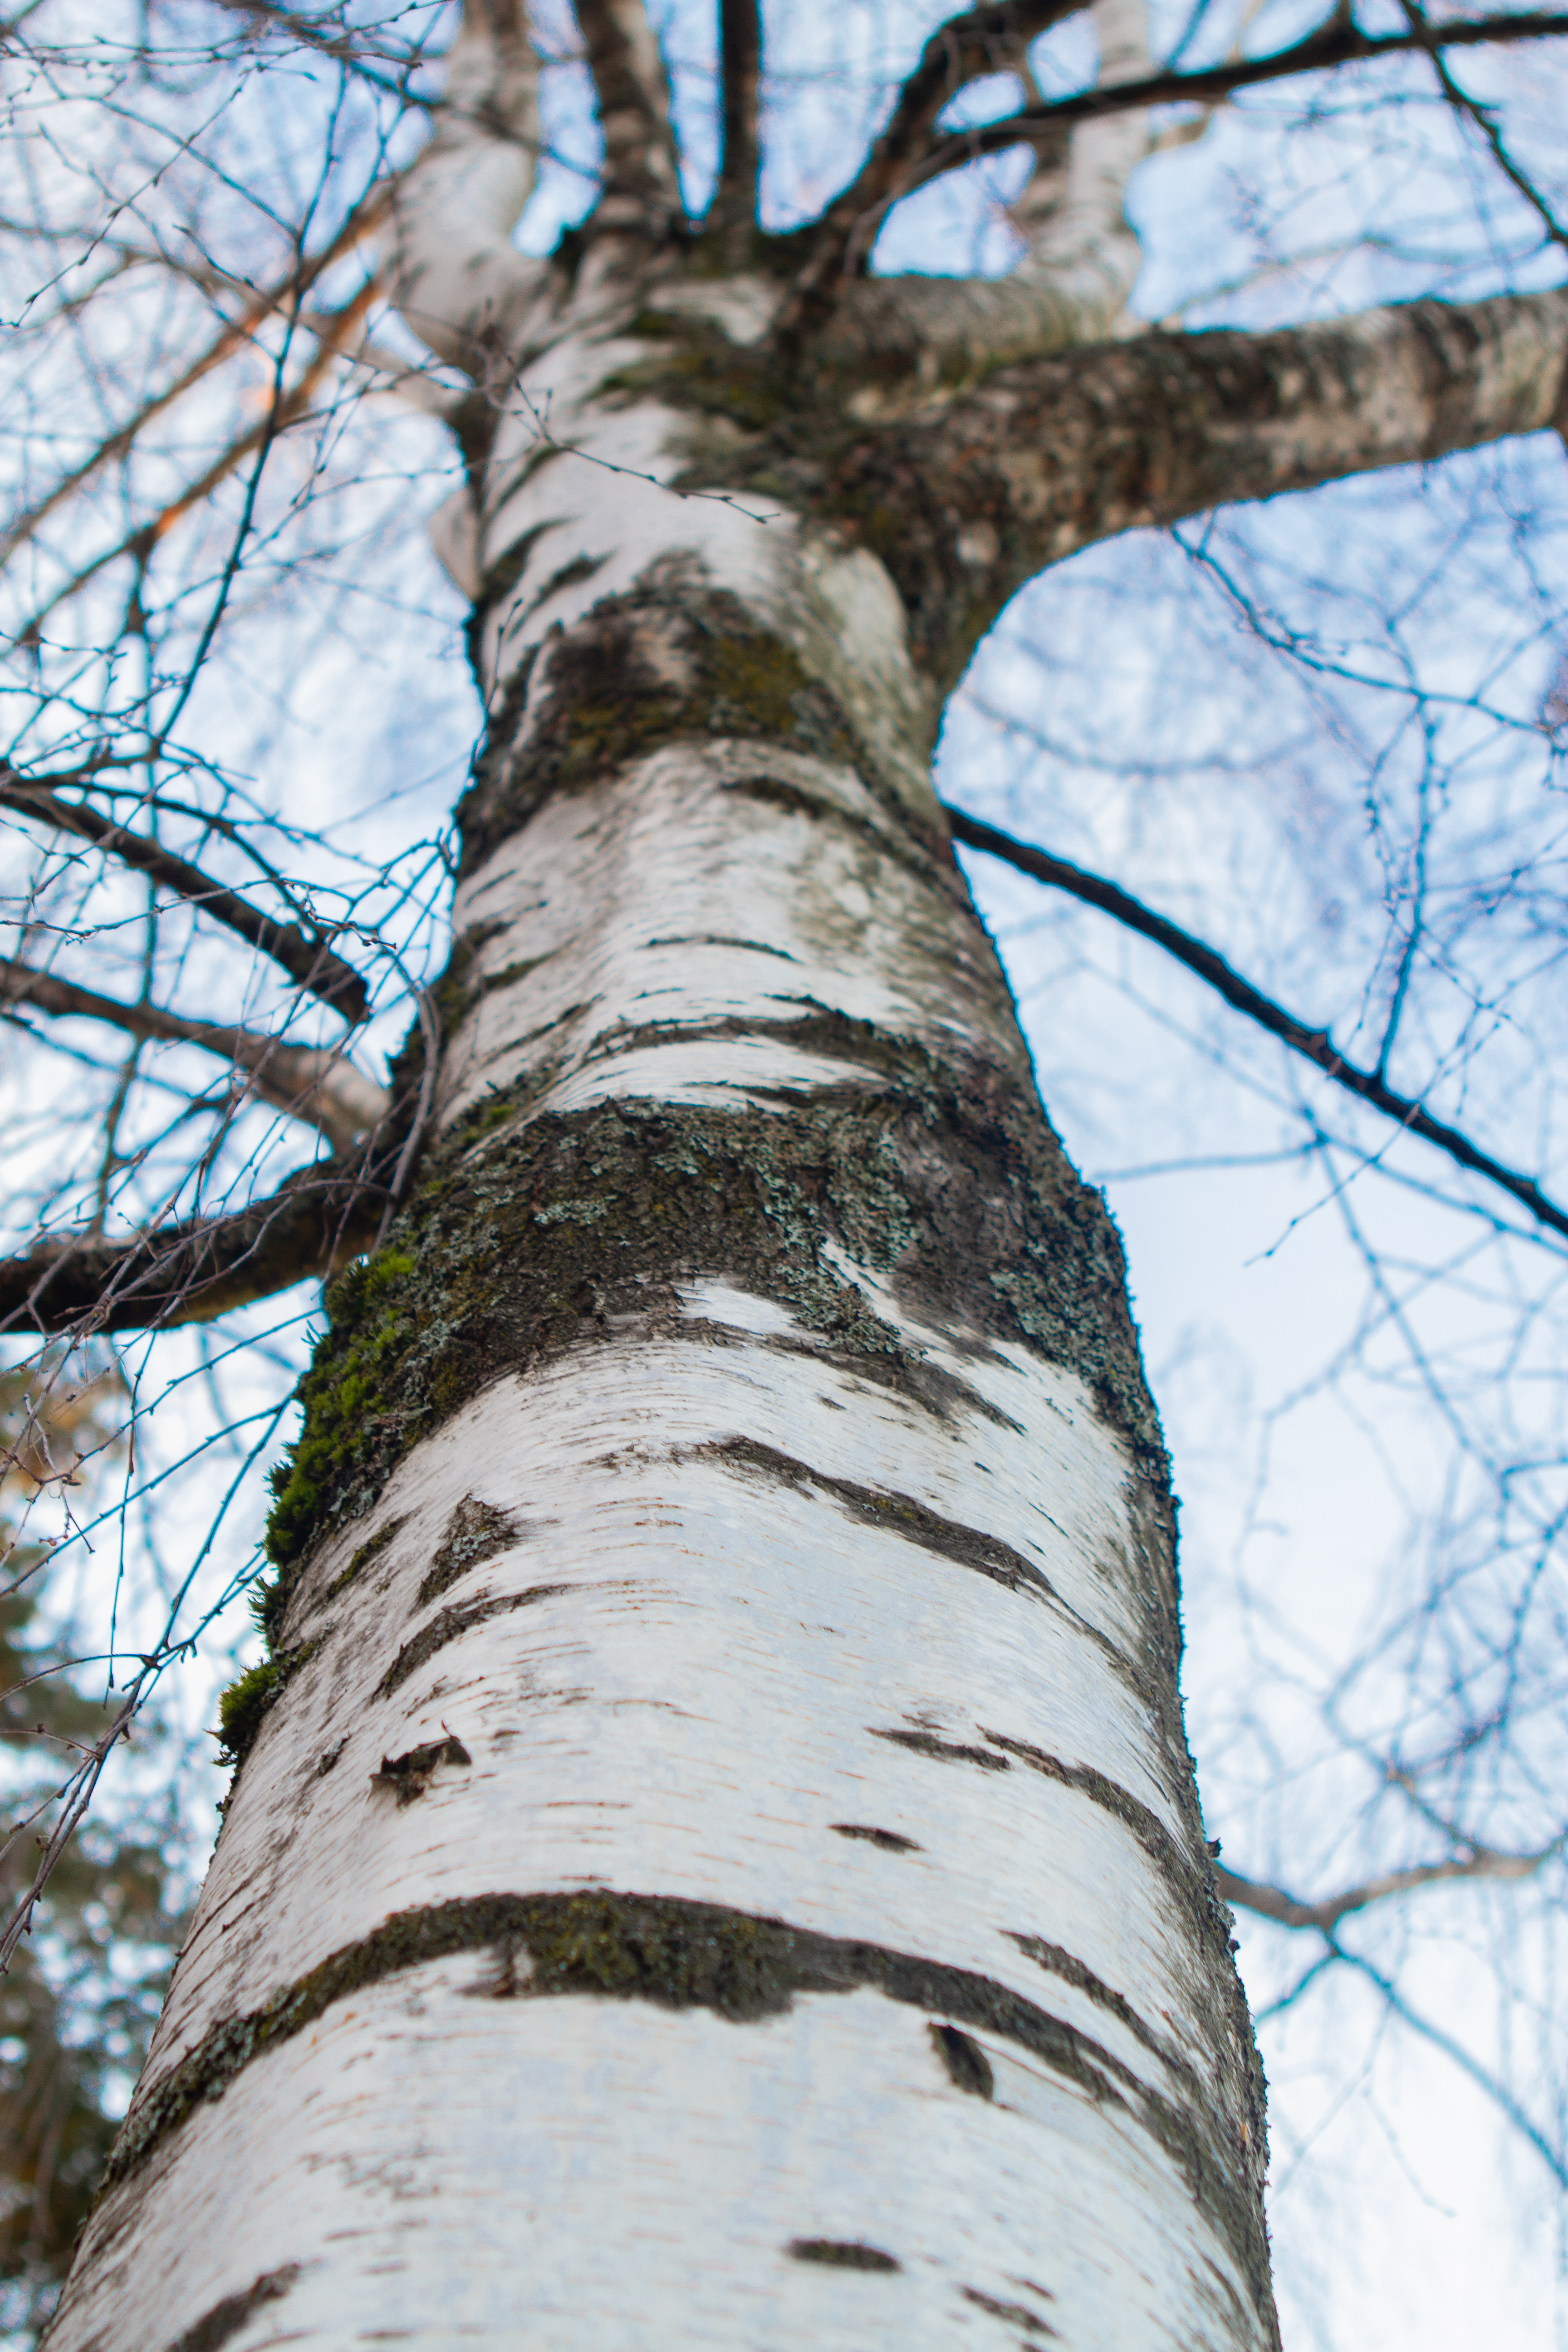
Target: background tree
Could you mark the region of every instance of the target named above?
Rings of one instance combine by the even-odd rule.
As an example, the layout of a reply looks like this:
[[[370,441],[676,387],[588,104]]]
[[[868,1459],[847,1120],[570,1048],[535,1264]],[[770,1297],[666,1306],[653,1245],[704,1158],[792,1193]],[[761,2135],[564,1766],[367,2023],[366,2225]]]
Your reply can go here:
[[[424,136],[409,100],[448,27],[441,16],[390,28],[237,11],[226,49],[206,17],[163,20],[159,46],[73,51],[30,23],[21,100],[89,94],[117,142],[109,209],[79,207],[81,155],[66,141],[27,195],[56,266],[88,253],[92,304],[64,278],[49,344],[63,369],[135,347],[147,397],[108,384],[98,441],[41,472],[12,537],[36,566],[20,598],[12,803],[49,846],[10,974],[13,1003],[79,1040],[119,1028],[131,1042],[105,1086],[106,1140],[95,1165],[55,1164],[53,1213],[87,1219],[63,1252],[50,1245],[18,1265],[11,1294],[23,1320],[131,1327],[257,1297],[384,1231],[388,1196],[413,1177],[435,1026],[472,982],[459,966],[385,1097],[300,1026],[299,999],[261,1000],[235,983],[214,920],[351,1014],[357,961],[400,995],[397,973],[419,966],[445,870],[400,807],[314,849],[308,861],[233,773],[251,703],[253,744],[309,714],[309,679],[286,717],[287,599],[315,630],[329,582],[387,578],[398,493],[376,508],[376,467],[441,465],[423,425],[376,422],[357,395],[368,383],[451,408],[473,480],[493,479],[487,409],[508,418],[528,464],[584,446],[526,373],[510,410],[485,334],[528,282],[503,246],[476,247],[480,350],[444,338],[451,216],[428,199],[455,178],[473,196],[508,178],[529,135],[527,50],[500,23],[502,74],[458,73],[420,175],[400,182],[401,244],[385,234],[387,175]],[[1269,981],[1273,995],[1056,855],[1035,862],[1047,878],[1184,958],[1188,969],[1282,1041],[1305,1083],[1352,1081],[1284,1104],[1372,1276],[1359,1345],[1330,1364],[1337,1393],[1415,1371],[1452,1443],[1404,1448],[1403,1412],[1377,1401],[1396,1476],[1415,1466],[1438,1507],[1419,1501],[1420,1571],[1388,1586],[1346,1656],[1355,1672],[1313,1666],[1332,1737],[1327,1792],[1308,1803],[1292,1683],[1302,1685],[1302,1628],[1259,1619],[1255,1578],[1229,1786],[1290,1794],[1275,1847],[1290,1893],[1225,1875],[1226,1891],[1315,1939],[1308,1976],[1359,1969],[1409,2019],[1414,1965],[1347,1945],[1341,1926],[1373,1895],[1521,1878],[1552,1856],[1552,1546],[1562,1450],[1539,1374],[1552,1360],[1552,1281],[1538,1257],[1563,1222],[1534,1180],[1552,1149],[1530,1124],[1535,1055],[1553,1043],[1552,500],[1558,459],[1541,446],[1375,520],[1347,546],[1344,493],[1320,523],[1182,532],[1119,574],[1079,562],[1068,596],[1006,623],[996,658],[949,719],[970,786],[1043,730],[1029,829],[1065,849],[1089,834],[1058,778],[1090,769],[1100,855],[1201,909],[1200,930]],[[617,47],[630,19],[582,19],[607,137],[605,193],[567,262],[589,272],[616,241],[668,223],[653,268],[664,322],[638,330],[661,362],[678,281],[686,398],[715,436],[683,490],[719,489],[696,524],[657,529],[678,542],[805,498],[879,552],[911,613],[927,670],[952,677],[996,603],[1043,561],[1129,525],[1415,456],[1424,457],[1557,415],[1561,320],[1552,300],[1485,308],[1496,282],[1552,275],[1556,237],[1536,176],[1451,65],[1416,56],[1433,29],[1418,16],[1380,32],[1337,23],[1278,59],[1223,59],[1236,28],[1217,19],[1163,35],[1179,71],[1110,100],[1069,91],[1094,70],[1070,26],[1056,49],[1023,45],[1039,28],[1018,12],[976,12],[928,49],[868,163],[819,226],[758,248],[747,227],[749,20],[726,16],[729,73],[680,105],[685,42],[666,26],[690,185],[676,190],[649,51]],[[1263,324],[1436,284],[1450,306],[1335,332],[1194,342],[1098,339],[1116,324],[1138,257],[1119,220],[1126,173],[1146,150],[1139,101],[1213,101],[1290,68],[1389,52],[1346,84],[1314,83],[1295,142],[1268,139],[1256,238],[1290,244],[1288,173],[1298,173],[1339,233],[1230,299]],[[1151,682],[1215,646],[1207,602],[1289,673],[1206,741],[1191,709],[1155,709]],[[928,173],[957,168],[982,269],[1013,268],[962,288],[858,275],[897,268],[900,233],[930,250]],[[825,50],[773,40],[781,92],[805,91],[773,124],[799,190],[842,176],[844,126],[812,121]],[[1074,1099],[1092,1137],[1079,1070],[1133,1073],[1122,1034],[1101,1057],[1058,927],[1047,1100]],[[1204,184],[1139,201],[1149,252],[1141,307],[1161,309],[1161,271],[1187,281]],[[1405,126],[1430,84],[1503,179],[1482,182],[1476,229],[1453,214],[1442,131]],[[484,401],[421,360],[387,314],[363,239],[380,232],[405,319],[478,375]],[[1370,1148],[1399,1190],[1392,1217],[1345,1183],[1358,1105],[1394,1114]],[[594,455],[634,514],[647,471],[621,423]],[[751,315],[692,324],[741,260],[762,264]],[[1101,16],[1100,84],[1139,72],[1140,26]],[[706,235],[689,245],[707,137],[724,120],[726,161]],[[1558,2163],[1548,2112],[1457,2050]],[[118,478],[114,521],[87,546],[59,489],[91,499]],[[1342,775],[1369,823],[1353,847],[1321,817]],[[338,1147],[304,1181],[277,1184],[311,1124]],[[261,362],[260,412],[230,425],[227,374]],[[227,1726],[237,1738],[277,1689],[276,1668],[236,1692]],[[1282,941],[1339,924],[1310,989]],[[1121,598],[1116,677],[1082,608]],[[588,122],[559,103],[548,144],[587,160]],[[464,492],[437,535],[464,579],[469,506]],[[1444,28],[1455,51],[1555,21]],[[560,572],[490,583],[515,617],[529,585],[575,592]],[[1196,149],[1153,170],[1187,169],[1237,133],[1228,110]],[[276,269],[255,268],[255,214],[264,192]],[[1142,562],[1158,599],[1129,625],[1125,597]],[[39,368],[26,377],[45,431],[58,395]],[[811,395],[793,434],[780,401],[792,372]],[[226,1075],[216,1096],[190,1090],[198,1055]],[[176,1649],[192,1619],[172,1619],[146,1675]],[[1258,1149],[1280,1148],[1279,1114],[1265,1105]],[[221,315],[194,367],[199,307]],[[172,1126],[156,1118],[157,1087],[180,1088]],[[1245,778],[1265,774],[1276,806],[1261,811]],[[1533,595],[1539,618],[1522,637],[1517,611]]]
[[[110,2152],[117,2113],[143,2061],[183,1925],[171,1903],[167,1815],[133,1822],[122,1807],[71,1841],[52,1873],[45,1932],[16,1952],[0,1992],[0,2304],[6,2331],[28,2332],[46,2315]],[[0,1618],[0,1665],[5,1694],[0,1735],[24,1770],[7,1795],[15,1823],[7,1843],[6,1894],[12,1905],[22,1892],[53,1810],[58,1758],[89,1755],[105,1731],[105,1707],[81,1687],[85,1666],[44,1623],[46,1547],[12,1543],[8,1548],[9,1587]],[[57,1483],[79,1484],[113,1436],[112,1383],[100,1379],[71,1393],[57,1382],[39,1398],[11,1374],[5,1384],[8,1494],[32,1498]]]

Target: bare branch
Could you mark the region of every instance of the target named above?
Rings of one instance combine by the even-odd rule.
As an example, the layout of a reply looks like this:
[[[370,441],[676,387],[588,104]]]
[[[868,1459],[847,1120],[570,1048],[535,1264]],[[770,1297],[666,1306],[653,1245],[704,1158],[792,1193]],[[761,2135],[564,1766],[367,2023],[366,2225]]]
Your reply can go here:
[[[417,48],[399,54],[367,49],[341,31],[333,32],[275,0],[217,0],[217,5],[250,19],[257,29],[270,28],[288,38],[334,58],[357,75],[395,96],[405,97],[406,78],[423,60]],[[401,69],[396,79],[377,70],[371,58],[384,58],[391,54]]]
[[[720,236],[734,244],[742,243],[757,224],[761,159],[759,121],[763,34],[759,0],[720,0],[720,41],[721,99],[721,155],[709,223]]]
[[[1568,252],[1568,234],[1529,177],[1513,161],[1501,137],[1490,110],[1470,98],[1456,80],[1440,51],[1440,29],[1433,27],[1417,0],[1402,0],[1403,10],[1416,39],[1430,57],[1440,89],[1455,110],[1473,121],[1485,138],[1500,170],[1541,218],[1549,239]]]
[[[124,1331],[205,1320],[249,1301],[275,1295],[300,1280],[329,1274],[374,1242],[389,1195],[379,1168],[363,1152],[321,1161],[290,1178],[275,1194],[231,1215],[179,1222],[119,1244],[80,1234],[45,1244],[24,1256],[0,1263],[0,1329],[41,1334]]]
[[[1199,977],[1236,1010],[1321,1070],[1340,1087],[1444,1152],[1458,1164],[1486,1177],[1519,1201],[1541,1223],[1568,1237],[1568,1212],[1545,1195],[1534,1181],[1485,1154],[1459,1131],[1430,1117],[1418,1103],[1388,1088],[1379,1074],[1352,1065],[1335,1050],[1326,1031],[1310,1027],[1247,983],[1214,950],[1110,883],[945,803],[953,837],[1094,907],[1153,942]]]
[[[1214,1876],[1225,1902],[1294,1929],[1314,1929],[1331,1937],[1342,1919],[1373,1904],[1427,1885],[1485,1878],[1514,1883],[1531,1877],[1563,1849],[1561,1837],[1538,1852],[1520,1854],[1473,1844],[1463,1853],[1437,1862],[1389,1872],[1314,1903],[1303,1902],[1269,1884],[1250,1880],[1215,1864]]]
[[[600,226],[659,237],[679,215],[681,203],[668,79],[644,0],[576,0],[576,15],[595,86],[605,147],[605,191],[595,217]]]
[[[22,645],[36,641],[47,616],[113,562],[131,555],[143,562],[180,520],[208,499],[213,492],[251,454],[270,445],[279,435],[309,414],[316,392],[363,323],[380,284],[374,277],[338,312],[318,315],[310,327],[320,347],[290,389],[279,391],[264,416],[229,445],[198,478],[145,523],[94,558],[57,589],[17,634]]]
[[[906,158],[896,193],[900,195],[975,159],[1047,135],[1058,137],[1062,127],[1149,107],[1190,102],[1211,104],[1241,90],[1304,74],[1420,50],[1512,43],[1568,34],[1568,16],[1558,14],[1510,14],[1427,26],[1425,32],[1369,36],[1338,10],[1326,25],[1287,49],[1259,58],[1239,58],[1195,72],[1160,72],[1138,80],[1113,84],[1022,110],[1017,114],[929,142],[921,154]]]
[[[338,1150],[346,1150],[389,1114],[390,1098],[384,1090],[362,1075],[339,1053],[289,1046],[259,1032],[194,1020],[157,1006],[110,999],[17,961],[0,957],[0,1005],[30,1005],[55,1017],[86,1017],[114,1025],[137,1038],[190,1044],[249,1074],[254,1092],[281,1110],[321,1129]]]
[[[812,235],[811,248],[783,322],[784,331],[797,335],[832,306],[839,280],[865,266],[877,228],[889,205],[930,174],[926,169],[934,125],[945,108],[967,84],[989,73],[1017,69],[1036,37],[1078,12],[1082,0],[1004,0],[1004,5],[977,6],[951,18],[930,35],[918,63],[899,91],[891,117],[856,177],[825,210]],[[961,143],[972,140],[969,131],[958,135]],[[966,154],[982,152],[970,143]]]
[[[86,840],[188,902],[237,934],[287,971],[295,983],[356,1024],[367,1016],[370,1003],[363,980],[319,934],[313,936],[297,924],[277,922],[187,861],[82,802],[69,801],[5,766],[0,766],[0,805]]]
[[[1379,1990],[1390,2008],[1405,2023],[1445,2054],[1497,2105],[1502,2114],[1540,2155],[1561,2187],[1568,2189],[1568,2165],[1502,2083],[1480,2063],[1453,2037],[1413,2009],[1388,1979],[1363,1956],[1335,1948],[1332,1957],[1367,1978]]]
[[[147,425],[251,340],[268,316],[292,310],[325,270],[370,235],[385,217],[391,200],[391,186],[384,185],[367,197],[322,251],[303,262],[288,278],[252,295],[242,310],[176,379],[142,404],[130,418],[30,508],[16,516],[0,539],[0,564],[6,562],[20,545],[32,538],[46,517],[105,465],[126,454]],[[314,333],[324,321],[306,320]]]

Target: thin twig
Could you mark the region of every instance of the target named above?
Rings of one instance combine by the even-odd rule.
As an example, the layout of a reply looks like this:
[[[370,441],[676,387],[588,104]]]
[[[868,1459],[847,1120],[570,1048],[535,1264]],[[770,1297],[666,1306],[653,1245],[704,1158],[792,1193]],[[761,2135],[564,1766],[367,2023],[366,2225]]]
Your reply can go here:
[[[1432,1885],[1485,1878],[1515,1882],[1533,1875],[1563,1849],[1562,1837],[1538,1852],[1520,1854],[1472,1844],[1465,1854],[1385,1873],[1316,1902],[1303,1902],[1270,1883],[1254,1881],[1216,1864],[1215,1875],[1224,1901],[1293,1929],[1313,1929],[1331,1937],[1342,1918],[1378,1902]]]
[[[1329,23],[1285,50],[1182,74],[1167,70],[1138,79],[1089,89],[934,140],[919,154],[907,157],[894,188],[871,195],[863,209],[896,201],[937,176],[986,155],[1058,133],[1062,126],[1153,106],[1217,101],[1244,89],[1294,77],[1426,49],[1505,44],[1568,35],[1568,14],[1510,14],[1427,26],[1425,37],[1415,33],[1368,36],[1338,11]]]
[[[1500,170],[1542,221],[1549,240],[1568,252],[1568,234],[1526,173],[1511,160],[1493,118],[1492,110],[1471,98],[1454,79],[1438,47],[1444,28],[1432,26],[1417,0],[1400,0],[1405,16],[1418,44],[1428,53],[1442,92],[1455,110],[1473,121],[1487,142]]]

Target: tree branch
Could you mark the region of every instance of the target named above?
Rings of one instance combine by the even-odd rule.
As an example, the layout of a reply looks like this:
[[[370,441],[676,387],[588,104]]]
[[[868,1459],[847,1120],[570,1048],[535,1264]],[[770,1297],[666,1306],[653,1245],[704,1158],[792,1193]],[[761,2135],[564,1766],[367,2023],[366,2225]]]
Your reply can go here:
[[[739,249],[757,223],[761,160],[759,124],[763,33],[759,0],[720,0],[720,49],[721,100],[721,149],[720,168],[709,223],[721,240]]]
[[[976,6],[949,19],[931,35],[917,64],[898,94],[890,119],[853,181],[827,205],[812,233],[809,252],[780,324],[785,333],[798,338],[833,306],[839,281],[865,265],[880,220],[889,205],[917,184],[931,149],[931,134],[942,110],[966,85],[984,75],[1017,68],[1035,37],[1077,12],[1082,0],[1004,0],[1004,5]],[[960,143],[973,139],[968,130],[955,136]]]
[[[274,1195],[232,1215],[182,1221],[119,1244],[82,1235],[48,1243],[18,1258],[0,1263],[0,1330],[40,1334],[123,1331],[206,1320],[249,1301],[275,1295],[303,1279],[332,1273],[347,1259],[373,1244],[389,1197],[385,1182],[363,1153],[325,1160],[291,1177]]]
[[[1196,72],[1162,72],[1032,106],[1014,115],[927,142],[920,154],[908,157],[896,193],[900,195],[981,156],[1059,132],[1061,128],[1131,110],[1183,102],[1213,103],[1241,90],[1304,74],[1420,50],[1509,43],[1568,35],[1568,16],[1561,14],[1513,14],[1427,25],[1424,30],[1376,36],[1364,33],[1338,9],[1327,24],[1286,49],[1259,58],[1237,58]]]
[[[1400,0],[1413,36],[1429,57],[1441,90],[1454,110],[1473,122],[1487,142],[1500,170],[1540,217],[1549,239],[1568,252],[1568,235],[1531,181],[1512,160],[1492,117],[1492,110],[1470,98],[1455,79],[1440,51],[1440,30],[1432,26],[1417,0]]]
[[[1388,1872],[1316,1903],[1304,1903],[1270,1884],[1250,1880],[1215,1864],[1214,1875],[1224,1901],[1294,1929],[1314,1929],[1331,1937],[1342,1919],[1377,1902],[1431,1885],[1481,1878],[1517,1882],[1533,1874],[1563,1849],[1560,1838],[1535,1853],[1518,1854],[1473,1844],[1465,1854],[1439,1862]]]
[[[1431,1118],[1417,1103],[1387,1087],[1379,1074],[1348,1062],[1332,1045],[1327,1032],[1311,1028],[1247,983],[1213,950],[1108,881],[1015,838],[946,803],[953,837],[1096,908],[1157,945],[1205,982],[1238,1012],[1326,1074],[1335,1083],[1471,1171],[1481,1174],[1521,1203],[1542,1225],[1568,1237],[1568,1213],[1531,1181],[1484,1153],[1458,1130]],[[1357,1907],[1347,1899],[1342,1908]]]
[[[844,520],[887,563],[909,610],[917,660],[942,686],[960,675],[980,634],[1008,597],[1042,569],[1100,539],[1172,521],[1226,502],[1267,498],[1374,469],[1428,460],[1510,436],[1562,426],[1567,414],[1568,289],[1457,305],[1426,301],[1264,334],[1156,332],[1011,364],[941,409],[855,436],[830,467],[825,487]]]
[[[539,281],[540,269],[515,250],[510,238],[531,192],[538,152],[537,63],[530,37],[526,0],[465,0],[459,30],[447,58],[444,101],[433,136],[394,192],[395,300],[408,326],[437,354],[483,378],[493,351]]]
[[[184,859],[82,803],[64,800],[42,784],[33,783],[7,766],[0,765],[0,805],[84,839],[205,912],[278,964],[300,986],[355,1024],[368,1016],[369,1000],[363,979],[318,935],[313,936],[295,923],[279,924]]]
[[[0,1005],[31,1005],[55,1017],[87,1017],[113,1025],[140,1039],[189,1044],[249,1074],[254,1092],[289,1116],[314,1125],[339,1150],[350,1150],[359,1137],[375,1128],[388,1114],[391,1097],[337,1053],[285,1045],[279,1039],[245,1029],[193,1020],[157,1006],[110,999],[15,961],[0,958]]]
[[[643,0],[576,0],[576,14],[595,88],[605,147],[605,190],[594,217],[598,226],[660,238],[680,214],[681,198],[667,73]]]

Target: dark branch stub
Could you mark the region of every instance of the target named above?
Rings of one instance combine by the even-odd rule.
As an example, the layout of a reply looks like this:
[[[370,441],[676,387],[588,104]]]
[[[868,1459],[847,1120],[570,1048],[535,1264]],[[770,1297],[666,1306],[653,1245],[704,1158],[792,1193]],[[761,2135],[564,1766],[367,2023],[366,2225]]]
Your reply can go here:
[[[711,225],[724,241],[740,246],[757,223],[761,157],[759,122],[763,36],[759,0],[721,0],[721,162],[710,215]]]

